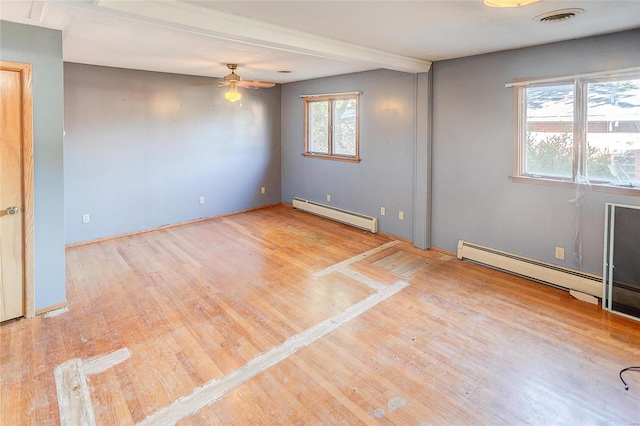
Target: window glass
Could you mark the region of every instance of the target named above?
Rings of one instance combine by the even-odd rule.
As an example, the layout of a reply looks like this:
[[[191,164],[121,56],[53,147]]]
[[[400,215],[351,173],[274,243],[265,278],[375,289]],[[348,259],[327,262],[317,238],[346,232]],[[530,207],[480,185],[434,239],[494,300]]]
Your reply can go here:
[[[640,76],[636,69],[631,69],[559,79],[553,82],[517,82],[512,85],[518,87],[518,124],[519,133],[514,164],[515,177],[537,178],[547,182],[557,181],[584,182],[597,186],[606,191],[635,195],[636,189],[640,189]]]
[[[567,179],[572,178],[573,168],[573,132],[574,88],[572,84],[525,88],[525,174],[537,176],[553,177]]]
[[[587,91],[587,177],[592,180],[614,183],[620,185],[636,186],[640,184],[640,79],[588,83]]]
[[[309,103],[309,112],[308,121],[309,119],[308,134],[309,143],[308,150],[311,152],[318,153],[329,154],[329,101],[317,101]]]
[[[356,156],[356,103],[354,99],[343,99],[334,101],[333,137],[334,145],[334,153],[337,155],[352,156]]]

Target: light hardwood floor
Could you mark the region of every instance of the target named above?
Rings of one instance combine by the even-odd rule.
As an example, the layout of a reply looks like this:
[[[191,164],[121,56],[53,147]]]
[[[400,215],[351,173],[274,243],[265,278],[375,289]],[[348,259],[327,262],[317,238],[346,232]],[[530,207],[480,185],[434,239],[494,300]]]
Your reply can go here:
[[[293,210],[289,205],[276,207],[67,249],[67,286],[69,311],[58,316],[6,322],[0,325],[0,425],[60,424],[53,367],[73,358],[85,360],[128,347],[130,358],[102,372],[87,377],[96,422],[100,425],[128,425],[138,423],[212,380],[231,373],[295,335],[344,311],[379,291],[364,284],[368,280],[383,288],[403,280],[411,285],[233,389],[213,403],[179,421],[179,425],[238,424],[432,424],[540,424],[638,424],[640,420],[640,373],[627,374],[630,390],[626,392],[617,375],[622,367],[640,364],[640,324],[571,298],[566,292],[458,260],[438,252],[416,250],[403,241],[348,266],[349,275],[339,271],[315,277],[313,273],[389,242],[388,237],[371,234]]]

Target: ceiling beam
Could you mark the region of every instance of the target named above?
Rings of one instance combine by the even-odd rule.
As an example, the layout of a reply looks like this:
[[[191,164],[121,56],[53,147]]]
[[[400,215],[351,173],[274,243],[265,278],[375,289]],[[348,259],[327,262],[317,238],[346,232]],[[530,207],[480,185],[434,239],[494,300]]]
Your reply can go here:
[[[175,0],[155,1],[98,0],[97,5],[115,12],[121,17],[167,28],[245,44],[352,63],[365,64],[374,68],[381,68],[411,73],[420,73],[429,71],[431,62],[424,60],[403,56],[366,47],[322,37],[272,24]]]

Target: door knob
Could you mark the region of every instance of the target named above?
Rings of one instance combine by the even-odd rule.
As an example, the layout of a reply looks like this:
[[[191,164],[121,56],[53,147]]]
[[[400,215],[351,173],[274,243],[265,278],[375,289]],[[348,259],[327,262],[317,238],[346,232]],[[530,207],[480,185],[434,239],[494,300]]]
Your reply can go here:
[[[5,213],[8,215],[14,215],[18,213],[19,212],[19,208],[15,206],[11,206],[13,207],[7,207],[9,208],[5,209]]]

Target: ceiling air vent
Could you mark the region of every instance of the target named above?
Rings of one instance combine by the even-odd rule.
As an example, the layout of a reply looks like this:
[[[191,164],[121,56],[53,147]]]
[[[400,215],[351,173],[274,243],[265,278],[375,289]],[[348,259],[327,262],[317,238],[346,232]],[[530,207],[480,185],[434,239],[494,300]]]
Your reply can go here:
[[[533,21],[538,22],[549,23],[553,23],[565,21],[573,18],[584,11],[583,9],[574,8],[568,9],[557,10],[545,13],[537,16],[533,18]]]

